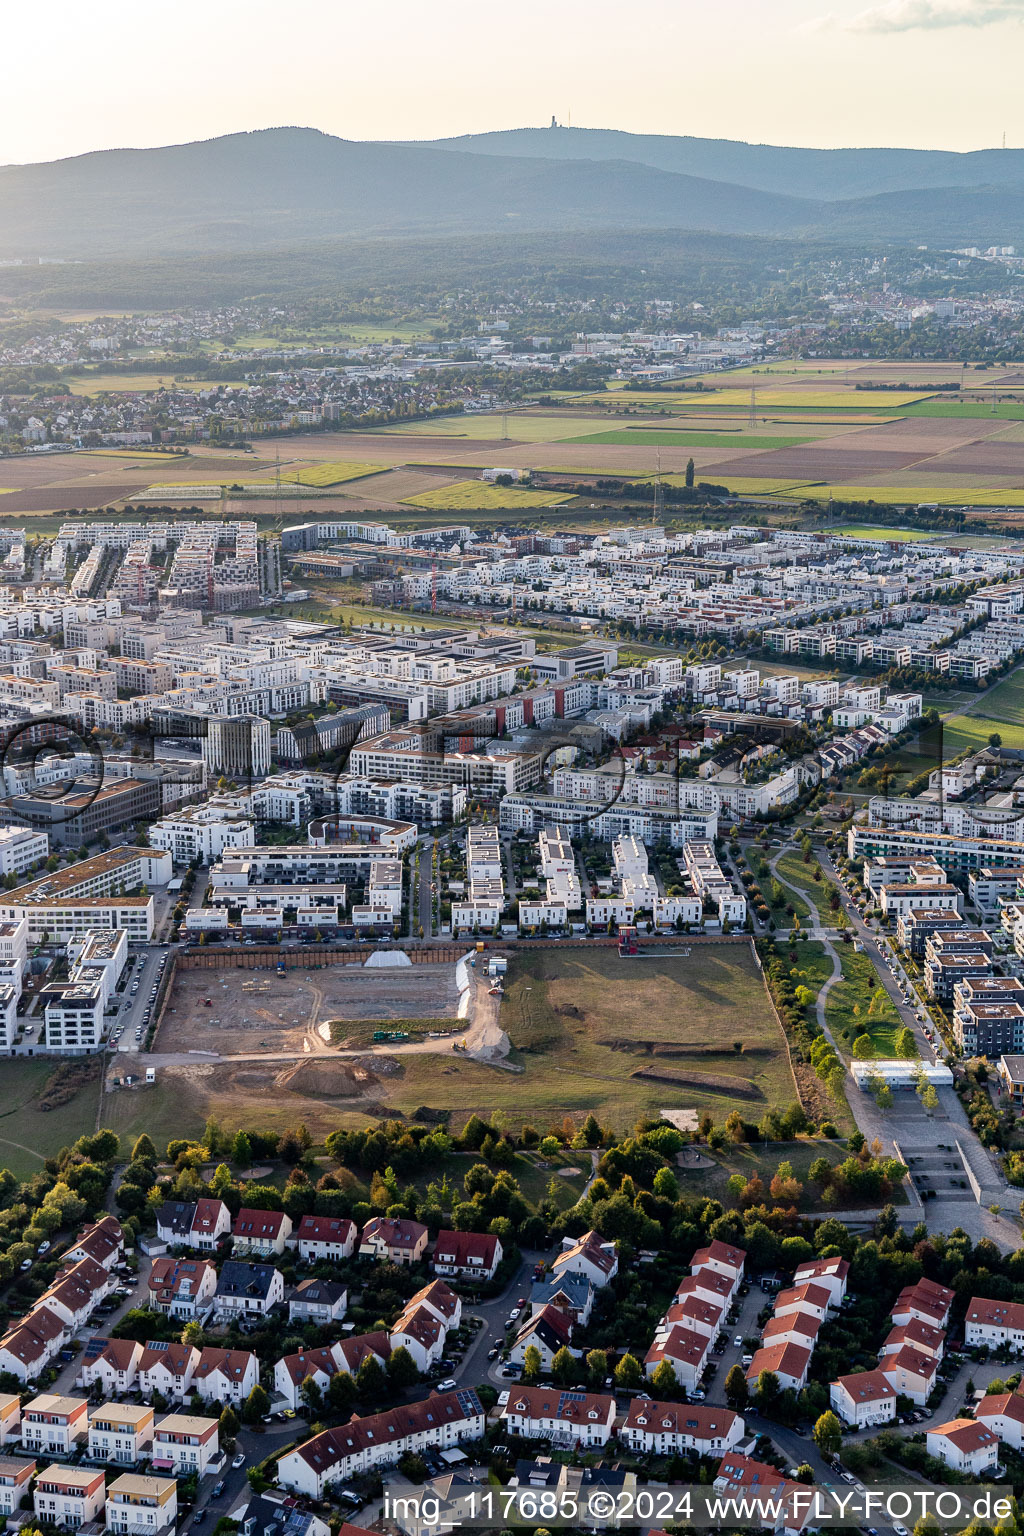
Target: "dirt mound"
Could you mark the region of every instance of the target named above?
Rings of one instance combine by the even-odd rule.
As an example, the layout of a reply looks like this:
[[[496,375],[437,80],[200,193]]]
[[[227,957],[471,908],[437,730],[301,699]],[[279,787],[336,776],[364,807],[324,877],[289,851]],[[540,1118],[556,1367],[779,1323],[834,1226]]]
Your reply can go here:
[[[630,1074],[632,1078],[727,1094],[733,1097],[745,1099],[763,1099],[764,1095],[758,1087],[740,1078],[721,1074],[690,1072],[665,1068],[643,1068]]]
[[[365,1069],[346,1062],[316,1059],[301,1062],[287,1069],[278,1076],[276,1082],[279,1089],[315,1097],[342,1098],[362,1097],[376,1081]]]

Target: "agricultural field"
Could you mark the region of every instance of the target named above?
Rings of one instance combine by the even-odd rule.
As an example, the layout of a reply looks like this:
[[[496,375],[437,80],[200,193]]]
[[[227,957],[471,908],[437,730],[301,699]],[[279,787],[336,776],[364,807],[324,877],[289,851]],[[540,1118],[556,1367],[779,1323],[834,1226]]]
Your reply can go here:
[[[594,1106],[600,1118],[622,1128],[641,1114],[656,1113],[663,1108],[709,1110],[719,1121],[736,1107],[748,1118],[759,1118],[767,1106],[787,1106],[797,1095],[786,1047],[749,945],[694,944],[680,953],[625,960],[614,949],[546,951],[518,956],[511,964],[500,1018],[513,1046],[511,1061],[524,1069],[507,1083],[504,1106],[515,1118],[537,1118]]]
[[[961,486],[905,485],[894,487],[871,484],[823,484],[811,485],[806,483],[795,489],[778,493],[789,498],[826,500],[831,497],[837,500],[873,502],[880,505],[895,505],[933,503],[943,505],[1024,507],[1024,487],[977,489]]]
[[[307,464],[299,468],[291,466],[281,468],[280,479],[285,483],[320,488],[324,488],[384,472],[388,466],[375,463],[336,461]],[[276,473],[272,476],[262,476],[256,483],[276,483]]]
[[[569,495],[537,490],[528,490],[513,486],[501,486],[477,480],[463,481],[405,498],[405,505],[434,510],[469,511],[477,509],[522,509],[559,506],[572,499]]]
[[[222,386],[240,389],[247,387],[242,381],[236,380],[178,379],[169,369],[166,373],[110,374],[79,375],[65,381],[69,392],[74,395],[89,396],[110,393],[116,394],[150,392],[168,388],[197,392]]]
[[[501,414],[489,413],[438,416],[432,419],[376,429],[375,436],[441,437],[469,441],[497,441],[509,443],[540,443],[571,439],[585,433],[585,428],[592,427],[596,433],[604,430],[603,423],[596,418],[539,410],[509,415],[504,423]]]
[[[696,447],[748,448],[771,449],[798,446],[815,439],[808,436],[777,435],[766,432],[759,434],[741,431],[737,428],[706,428],[701,424],[692,430],[686,427],[664,428],[631,428],[599,432],[565,441],[617,446]]]

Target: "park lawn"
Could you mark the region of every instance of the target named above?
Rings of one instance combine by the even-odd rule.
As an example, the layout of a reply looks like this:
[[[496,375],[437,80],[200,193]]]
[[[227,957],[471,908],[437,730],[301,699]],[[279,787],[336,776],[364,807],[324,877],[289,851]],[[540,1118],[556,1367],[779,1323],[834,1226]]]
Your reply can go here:
[[[548,491],[522,489],[516,486],[503,486],[477,480],[469,480],[404,498],[404,505],[442,510],[506,509],[510,510],[556,506],[572,499],[569,495]]]
[[[988,744],[989,736],[995,732],[1001,737],[1002,745],[1013,749],[1024,748],[1024,726],[987,718],[980,715],[954,715],[944,721],[943,738],[943,749],[947,758],[955,756],[966,749],[977,750]]]
[[[978,707],[978,713],[988,720],[1004,721],[1012,725],[1024,719],[1024,673],[1018,670],[984,692]]]
[[[18,1179],[26,1179],[41,1171],[44,1161],[82,1136],[95,1132],[100,1088],[100,1077],[83,1086],[69,1103],[48,1111],[39,1108],[37,1099],[59,1064],[55,1059],[15,1058],[5,1061],[2,1070],[5,1109],[0,1112],[0,1166],[8,1167]]]
[[[794,1174],[805,1186],[798,1208],[806,1211],[823,1209],[816,1188],[808,1184],[808,1171],[812,1163],[822,1155],[835,1167],[849,1155],[845,1141],[818,1137],[802,1137],[793,1141],[728,1145],[720,1151],[710,1151],[704,1146],[699,1147],[702,1159],[712,1158],[714,1166],[698,1168],[682,1166],[674,1168],[683,1198],[716,1199],[728,1208],[735,1208],[736,1203],[728,1189],[729,1178],[738,1173],[747,1179],[758,1174],[766,1187],[766,1198],[771,1205],[767,1190],[782,1161],[790,1161]]]
[[[813,877],[813,872],[820,867],[814,859],[809,863],[804,863],[802,853],[796,850],[786,850],[776,862],[776,870],[783,881],[803,892],[819,915],[825,904],[823,890],[825,883],[824,876],[817,883]]]
[[[892,1057],[895,1053],[895,1037],[901,1026],[896,1008],[886,993],[874,1017],[868,1015],[872,996],[883,984],[867,953],[855,951],[851,946],[843,946],[839,952],[843,976],[829,992],[825,1004],[826,1023],[843,1050],[850,1056],[858,1032],[856,1026],[865,1023],[876,1057]],[[853,1010],[859,1007],[859,1017]]]

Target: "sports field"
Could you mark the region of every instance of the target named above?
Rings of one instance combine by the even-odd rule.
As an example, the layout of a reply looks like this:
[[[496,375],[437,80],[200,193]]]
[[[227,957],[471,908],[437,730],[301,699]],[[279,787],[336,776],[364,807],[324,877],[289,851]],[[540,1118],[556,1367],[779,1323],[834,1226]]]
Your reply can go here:
[[[553,492],[525,490],[514,486],[502,486],[476,480],[468,480],[405,498],[406,505],[435,510],[524,509],[557,506],[573,498]]]

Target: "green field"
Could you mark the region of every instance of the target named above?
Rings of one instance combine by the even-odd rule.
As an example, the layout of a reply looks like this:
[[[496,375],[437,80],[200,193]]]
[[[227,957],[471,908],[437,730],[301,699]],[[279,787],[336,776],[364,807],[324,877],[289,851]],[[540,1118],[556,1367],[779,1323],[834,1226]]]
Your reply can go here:
[[[916,505],[934,503],[940,505],[1010,507],[1024,506],[1024,488],[1012,488],[938,487],[923,485],[896,487],[849,484],[841,485],[824,483],[778,494],[788,498],[824,500],[830,498],[842,501],[856,501],[881,505]]]
[[[998,733],[1004,746],[1014,749],[1024,748],[1024,726],[973,714],[951,716],[944,721],[943,740],[943,751],[947,759],[954,757],[966,749],[976,751],[988,745],[988,738],[994,732]]]
[[[1024,719],[1024,671],[1017,670],[985,692],[976,712],[985,719],[1015,726]]]
[[[861,526],[840,526],[828,531],[847,537],[868,540],[884,540],[894,542],[912,542],[929,540],[937,537],[934,533],[909,529]]]
[[[501,1018],[513,1046],[512,1062],[523,1067],[522,1075],[507,1076],[482,1068],[491,1086],[485,1103],[500,1095],[500,1106],[517,1118],[542,1120],[561,1113],[593,1108],[602,1120],[623,1129],[640,1114],[656,1113],[663,1108],[706,1108],[719,1120],[736,1107],[749,1118],[759,1118],[767,1106],[786,1106],[797,1097],[785,1046],[749,945],[687,945],[681,940],[681,954],[619,959],[616,949],[545,951],[516,957],[511,963]],[[456,1083],[449,1077],[443,1089],[446,1103],[472,1085],[468,1078]],[[430,1059],[420,1057],[419,1073]],[[404,1061],[407,1077],[413,1058]]]
[[[38,1106],[39,1095],[58,1066],[55,1060],[16,1058],[5,1060],[2,1070],[5,1109],[0,1112],[0,1165],[8,1168],[20,1179],[28,1178],[41,1170],[45,1158],[56,1154],[62,1147],[71,1145],[79,1136],[94,1132],[99,1098],[99,1078],[81,1088],[68,1104],[43,1112]]]
[[[405,505],[445,511],[502,510],[530,509],[560,505],[573,498],[556,492],[522,489],[515,486],[503,486],[470,479],[403,499]]]
[[[854,950],[851,946],[840,946],[842,977],[829,992],[825,1004],[826,1023],[841,1046],[848,1055],[862,1024],[866,1025],[876,1058],[892,1058],[895,1054],[895,1038],[902,1026],[896,1008],[887,994],[877,1005],[874,1015],[868,1015],[872,997],[881,986],[881,980],[868,955]]]
[[[983,403],[966,403],[962,404],[935,399],[900,408],[900,414],[909,416],[948,417],[972,419],[992,416],[1012,420],[1024,420],[1024,401],[996,402],[994,406]]]
[[[810,902],[816,913],[820,913],[820,909],[824,904],[823,892],[824,880],[816,882],[813,877],[815,870],[819,868],[815,859],[805,865],[802,853],[796,850],[787,850],[776,862],[777,873],[781,880],[803,892]]]

